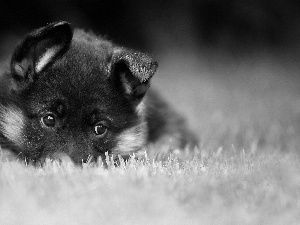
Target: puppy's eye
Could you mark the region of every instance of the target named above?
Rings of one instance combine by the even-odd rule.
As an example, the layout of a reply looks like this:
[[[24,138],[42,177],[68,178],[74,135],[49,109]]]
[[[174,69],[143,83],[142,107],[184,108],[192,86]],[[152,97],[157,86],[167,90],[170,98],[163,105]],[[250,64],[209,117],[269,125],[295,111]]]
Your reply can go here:
[[[48,127],[54,127],[56,122],[55,120],[55,116],[52,114],[48,114],[43,117],[41,119],[42,124],[43,124]]]
[[[108,130],[108,127],[104,124],[106,123],[100,122],[96,124],[94,128],[94,132],[97,136],[102,137],[104,137],[106,134]]]

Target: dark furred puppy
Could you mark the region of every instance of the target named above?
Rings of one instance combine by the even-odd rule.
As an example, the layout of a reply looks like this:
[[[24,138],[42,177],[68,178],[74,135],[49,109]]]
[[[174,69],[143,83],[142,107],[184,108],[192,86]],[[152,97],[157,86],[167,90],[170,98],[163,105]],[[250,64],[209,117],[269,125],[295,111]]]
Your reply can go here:
[[[187,144],[196,144],[196,140],[186,128],[183,120],[166,105],[155,92],[149,92],[145,95],[157,67],[157,62],[148,55],[123,48],[92,34],[79,30],[73,31],[69,23],[65,22],[57,22],[29,33],[14,51],[11,61],[10,71],[2,75],[0,82],[0,138],[2,147],[10,149],[18,155],[37,162],[46,158],[58,158],[62,155],[68,155],[74,162],[79,163],[85,161],[90,157],[96,158],[103,155],[107,152],[125,156],[140,149],[150,143],[172,138],[174,146],[183,147]]]

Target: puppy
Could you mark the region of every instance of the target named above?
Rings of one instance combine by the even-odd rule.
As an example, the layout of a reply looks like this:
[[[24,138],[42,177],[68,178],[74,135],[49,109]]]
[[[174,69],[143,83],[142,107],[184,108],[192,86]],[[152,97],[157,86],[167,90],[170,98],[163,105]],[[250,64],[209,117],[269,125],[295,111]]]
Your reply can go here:
[[[119,154],[125,157],[152,143],[163,142],[171,142],[173,146],[182,148],[188,144],[193,145],[197,144],[197,140],[194,136],[186,127],[184,120],[175,112],[153,91],[147,91],[158,64],[152,57],[146,54],[124,48],[91,33],[87,33],[78,29],[73,30],[70,24],[66,22],[57,22],[35,30],[27,35],[14,51],[11,59],[10,70],[2,74],[0,82],[0,141],[2,148],[9,149],[19,156],[35,162],[48,158],[58,158],[62,155],[67,155],[76,163],[82,163],[91,158],[103,157],[105,153],[112,154]]]

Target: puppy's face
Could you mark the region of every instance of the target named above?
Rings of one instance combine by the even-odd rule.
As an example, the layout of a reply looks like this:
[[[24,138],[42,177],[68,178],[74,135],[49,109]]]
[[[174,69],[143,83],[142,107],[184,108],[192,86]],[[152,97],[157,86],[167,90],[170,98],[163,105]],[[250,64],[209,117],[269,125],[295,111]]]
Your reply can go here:
[[[154,73],[157,65],[153,59],[144,54],[130,51],[113,45],[107,41],[98,39],[93,35],[77,30],[74,35],[68,23],[63,22],[51,24],[28,35],[16,50],[13,56],[11,66],[11,75],[13,82],[12,93],[16,100],[2,107],[0,125],[3,135],[18,148],[21,153],[26,157],[33,160],[39,160],[47,157],[56,158],[66,154],[75,162],[79,163],[86,160],[92,156],[96,158],[106,152],[124,155],[141,148],[145,143],[147,132],[146,122],[142,110],[142,100],[149,85],[150,79]]]

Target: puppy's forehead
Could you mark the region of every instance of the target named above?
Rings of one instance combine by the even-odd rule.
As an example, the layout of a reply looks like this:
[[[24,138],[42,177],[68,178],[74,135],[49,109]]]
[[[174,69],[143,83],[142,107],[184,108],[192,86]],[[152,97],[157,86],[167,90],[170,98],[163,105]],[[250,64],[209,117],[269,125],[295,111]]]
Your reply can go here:
[[[87,92],[91,91],[96,94],[94,89],[106,89],[109,82],[108,79],[110,75],[110,62],[112,53],[110,47],[105,45],[95,45],[88,42],[78,41],[74,40],[69,50],[65,53],[63,57],[57,60],[52,67],[46,70],[40,75],[39,80],[40,85],[44,85],[61,90],[68,90],[68,92]]]
[[[98,72],[106,72],[109,68],[112,55],[112,51],[110,51],[110,48],[101,46],[96,46],[89,43],[82,42],[78,42],[74,41],[70,47],[70,48],[65,54],[58,62],[54,64],[54,68],[59,69],[65,69],[64,72],[71,75],[75,76],[76,75],[85,74],[86,76],[90,74],[94,74]]]

